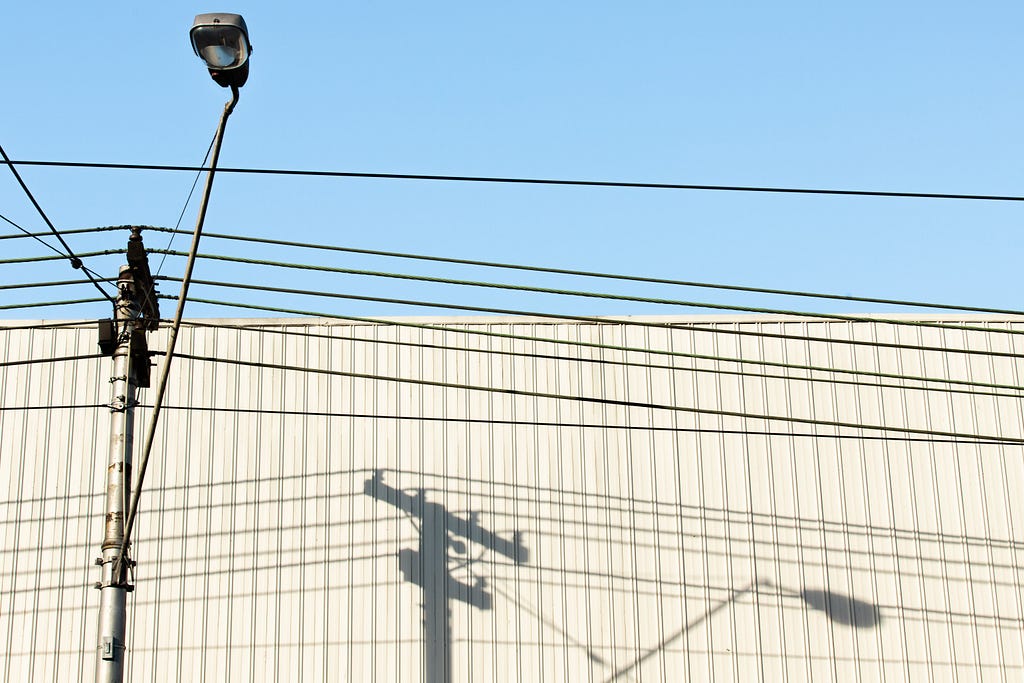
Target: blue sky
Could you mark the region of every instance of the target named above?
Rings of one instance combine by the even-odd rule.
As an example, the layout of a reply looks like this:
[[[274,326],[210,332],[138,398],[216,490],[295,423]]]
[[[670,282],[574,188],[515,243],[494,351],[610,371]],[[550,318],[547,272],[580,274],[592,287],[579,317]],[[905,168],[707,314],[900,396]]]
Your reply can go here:
[[[1024,6],[1015,2],[697,3],[314,3],[241,2],[223,6],[113,2],[94,7],[64,2],[6,7],[0,57],[4,65],[5,106],[0,107],[0,142],[14,159],[198,165],[204,155],[227,93],[212,82],[188,45],[187,30],[198,11],[236,11],[246,16],[254,48],[250,80],[228,128],[221,165],[347,171],[504,176],[1024,195],[1019,27],[1024,24]],[[1020,309],[1021,205],[1014,203],[775,195],[629,189],[497,186],[434,182],[221,176],[216,183],[206,230],[372,248],[727,283]],[[23,168],[23,176],[59,228],[135,223],[174,226],[194,178],[186,173]],[[334,276],[330,278],[201,262],[195,277],[591,314],[689,312],[631,304],[549,300]],[[205,243],[203,251],[386,270],[553,285],[554,279],[218,243]],[[558,280],[560,286],[810,310],[879,311],[880,306],[813,302]],[[0,213],[33,230],[44,228],[6,168],[0,171]],[[67,264],[0,266],[0,284],[75,278]],[[292,299],[296,307],[363,315],[430,314],[430,310]],[[100,318],[108,309],[101,305],[2,312],[9,318]],[[9,302],[89,296],[89,289],[0,292]],[[117,248],[125,236],[106,233],[69,239],[77,251]],[[5,257],[44,255],[43,247],[27,239],[0,242]],[[119,259],[96,259],[93,268],[113,276]],[[196,306],[190,315],[252,315]],[[168,261],[164,273],[180,273],[181,259]],[[181,227],[193,227],[193,201]],[[246,300],[285,302],[267,295]]]

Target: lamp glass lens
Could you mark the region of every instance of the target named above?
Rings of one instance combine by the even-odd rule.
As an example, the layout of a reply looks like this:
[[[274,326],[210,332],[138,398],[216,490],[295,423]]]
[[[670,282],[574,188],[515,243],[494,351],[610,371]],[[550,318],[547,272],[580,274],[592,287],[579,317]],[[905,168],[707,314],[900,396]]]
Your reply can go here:
[[[248,59],[248,51],[245,37],[238,28],[227,26],[199,26],[192,31],[192,40],[196,51],[210,69],[231,69],[241,65]]]

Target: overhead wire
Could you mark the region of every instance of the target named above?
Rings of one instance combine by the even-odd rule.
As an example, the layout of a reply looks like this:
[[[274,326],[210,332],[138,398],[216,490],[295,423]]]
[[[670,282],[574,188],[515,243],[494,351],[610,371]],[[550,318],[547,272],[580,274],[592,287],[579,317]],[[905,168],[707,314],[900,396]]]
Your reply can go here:
[[[4,320],[0,320],[0,332],[9,331],[32,330],[44,330],[70,328],[83,328],[87,326],[95,326],[96,322],[95,318],[87,320],[46,322],[30,323],[24,323],[16,325],[7,325]]]
[[[126,229],[130,226],[104,226],[97,227],[70,229],[64,229],[60,232],[64,235],[81,234],[88,234]],[[32,238],[36,238],[51,234],[48,232],[31,232],[22,228],[5,217],[0,214],[0,218],[10,223],[22,231],[22,234],[12,234],[0,235],[0,240]],[[58,253],[62,253],[45,242],[43,243]],[[166,228],[161,230],[167,230]]]
[[[1024,438],[1010,437],[887,425],[875,425],[837,420],[825,420],[784,415],[767,415],[728,410],[705,408],[591,396],[561,394],[548,392],[433,380],[420,378],[398,377],[351,371],[303,367],[279,363],[222,358],[183,353],[177,353],[179,358],[204,362],[287,371],[293,371],[354,379],[389,382],[425,387],[482,392],[511,396],[580,402],[627,408],[634,408],[729,418],[750,419],[768,422],[782,422],[839,429],[852,429],[986,441],[1003,444],[1024,445]]]
[[[164,410],[188,412],[199,412],[333,418],[406,421],[450,424],[479,424],[495,426],[532,427],[546,427],[572,429],[605,429],[633,431],[748,436],[874,441],[989,446],[1005,444],[985,440],[951,439],[940,439],[922,436],[857,434],[773,431],[763,430],[686,427],[658,425],[637,425],[613,423],[597,423],[446,416],[410,415],[307,410],[203,406],[189,405],[185,406],[165,405]],[[151,407],[143,404],[141,408]]]
[[[45,405],[7,406],[0,406],[0,411],[7,412],[15,412],[43,410],[86,409],[111,408],[106,404],[62,404],[60,405],[49,404]]]
[[[59,255],[53,256],[20,257],[5,259],[0,259],[0,265],[8,265],[43,262],[58,260],[66,260],[67,257],[58,251]],[[125,253],[125,249],[111,249],[107,250],[95,251],[82,253],[80,258],[85,258],[121,254]],[[87,270],[83,265],[82,271]]]
[[[102,302],[106,300],[102,298],[88,298],[86,299],[80,299],[56,301],[44,302],[33,302],[13,304],[6,304],[0,305],[0,310],[11,310],[32,308],[49,307],[77,305],[82,304]]]
[[[9,367],[40,364],[64,362],[70,362],[84,360],[89,360],[107,357],[103,354],[96,353],[92,354],[87,354],[30,359],[23,359],[12,361],[4,361],[0,362],[0,367]]]
[[[15,165],[10,160],[5,150],[0,144],[0,155],[6,163],[23,191],[47,226],[60,243],[64,250],[72,268],[81,269],[92,282],[96,288],[111,304],[115,304],[114,300],[109,294],[99,283],[93,279],[94,275],[89,269],[85,268],[81,258],[76,255],[67,242],[51,221],[22,178]]]
[[[58,254],[63,261],[68,256],[55,247],[42,239],[42,235],[47,233],[33,233],[18,224],[3,214],[0,214],[0,219],[24,233],[20,235],[10,235],[4,236],[4,239],[23,237],[31,237],[44,246]]]
[[[868,388],[934,392],[1016,399],[1024,398],[1024,393],[1001,393],[994,391],[979,391],[978,388],[1024,392],[1024,386],[898,375],[900,380],[927,383],[938,383],[955,386],[915,386],[907,384],[891,384],[808,375],[776,374],[691,365],[665,364],[583,356],[564,356],[519,350],[515,351],[482,347],[464,347],[396,339],[388,339],[348,336],[289,330],[263,325],[224,324],[197,320],[185,322],[186,326],[198,329],[230,330],[309,339],[322,339],[333,342],[352,342],[376,345],[460,352],[493,356],[503,356],[515,359],[531,359],[613,366],[651,370],[680,371],[753,378],[820,383]],[[735,365],[753,364],[758,366],[762,361],[695,354],[676,353],[682,357]],[[856,370],[839,370],[770,362],[765,361],[763,365],[807,372],[818,371],[832,374],[844,372],[862,374]],[[545,338],[529,337],[532,342],[548,342]],[[878,375],[891,376],[886,373],[863,373],[871,376]],[[395,322],[396,326],[403,327],[402,322]]]
[[[1024,316],[1024,310],[1019,310],[895,299],[803,291],[673,279],[666,278],[549,267],[437,256],[319,244],[219,233],[204,233],[207,238],[317,250],[430,262],[531,272],[653,284],[766,294],[802,298],[813,298],[940,310]],[[149,228],[158,231],[168,231],[168,228]],[[183,234],[188,231],[176,231]]]
[[[380,303],[447,310],[467,311],[542,318],[554,320],[621,325],[655,329],[682,329],[719,335],[796,340],[856,346],[931,351],[995,357],[1024,358],[1024,354],[984,349],[955,348],[881,341],[822,337],[813,335],[747,330],[731,327],[707,327],[699,323],[683,322],[667,322],[610,317],[588,316],[531,311],[445,302],[437,302],[334,292],[329,292],[210,280],[192,280],[197,285],[316,297]],[[253,305],[254,310],[275,310],[275,308]],[[161,275],[161,279],[173,281],[177,279]],[[211,299],[201,302],[216,305]],[[875,322],[869,318],[865,318],[864,322]],[[810,322],[805,320],[789,322]]]
[[[410,281],[478,288],[486,288],[527,293],[586,298],[676,307],[704,309],[834,320],[849,322],[867,322],[945,330],[1001,333],[1024,336],[1024,330],[1005,329],[914,320],[895,319],[878,316],[867,316],[747,306],[700,301],[684,300],[536,286],[460,279],[423,275],[346,268],[313,264],[292,263],[245,257],[200,253],[197,258],[253,265]],[[170,252],[176,256],[186,256],[181,252]]]
[[[210,143],[194,179],[190,189],[175,225],[174,229],[167,231],[172,234],[164,250],[170,250],[176,235],[180,233],[189,233],[180,230],[180,225],[186,212],[199,181],[202,176],[203,169],[213,148],[216,138],[216,133],[211,139]],[[156,270],[154,275],[160,275],[168,254],[165,251]]]
[[[891,198],[964,200],[1010,202],[1024,201],[1024,196],[1012,195],[892,191],[818,188],[647,182],[487,176],[360,172],[230,167],[218,168],[217,173],[317,177],[455,182],[472,183],[617,188],[624,189],[648,189],[815,195]],[[209,169],[203,167],[176,165],[24,160],[7,161],[8,165],[72,168],[192,172],[201,172]]]
[[[458,326],[424,323],[395,319],[354,316],[324,312],[207,299],[192,297],[193,302],[219,306],[295,315],[416,329],[428,330],[465,336],[469,335],[501,339],[506,339],[600,350],[663,356],[674,358],[689,358],[708,361],[765,366],[814,372],[845,374],[924,382],[932,382],[1003,389],[1020,390],[1016,385],[982,383],[963,380],[945,379],[826,366],[817,366],[691,353],[646,347],[638,347],[523,335],[470,328],[463,325]],[[596,320],[605,324],[613,324],[618,321],[597,318]],[[687,327],[679,326],[676,331],[687,331]],[[523,323],[505,322],[510,325]],[[449,347],[455,350],[459,347]]]
[[[24,289],[39,288],[54,287],[87,284],[91,284],[87,278],[83,280],[45,281],[43,282],[21,283],[13,283],[0,285],[0,290]],[[104,281],[112,281],[108,278],[105,278]]]

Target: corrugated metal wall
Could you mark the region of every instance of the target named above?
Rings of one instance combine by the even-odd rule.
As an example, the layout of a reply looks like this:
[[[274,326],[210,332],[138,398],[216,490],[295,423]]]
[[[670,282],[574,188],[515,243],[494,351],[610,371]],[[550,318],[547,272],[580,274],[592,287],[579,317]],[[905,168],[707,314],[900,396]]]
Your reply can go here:
[[[416,321],[425,327],[338,324],[325,321],[215,321],[262,326],[260,330],[185,328],[177,346],[187,358],[177,359],[136,533],[137,587],[129,602],[129,678],[134,681],[198,680],[651,681],[704,680],[1017,680],[1024,677],[1024,461],[1022,447],[913,431],[1024,438],[1024,338],[1003,332],[949,331],[883,323],[689,318],[676,327],[512,321]],[[0,567],[0,673],[3,681],[91,679],[94,666],[99,543],[109,410],[61,407],[109,402],[107,359],[11,366],[12,361],[93,353],[96,333],[90,329],[0,331]],[[585,343],[854,371],[832,372],[600,348]],[[1024,326],[973,318],[967,323],[1021,331]],[[519,394],[446,387],[442,383],[509,389]],[[836,426],[832,422],[893,427],[892,432]]]

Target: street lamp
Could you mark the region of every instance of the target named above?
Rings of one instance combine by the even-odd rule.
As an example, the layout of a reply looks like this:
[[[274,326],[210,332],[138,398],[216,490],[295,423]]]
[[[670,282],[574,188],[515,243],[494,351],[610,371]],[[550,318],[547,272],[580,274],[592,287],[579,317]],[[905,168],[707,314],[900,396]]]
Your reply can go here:
[[[96,586],[101,589],[96,680],[102,683],[121,683],[124,675],[126,647],[127,593],[133,590],[128,570],[134,563],[129,557],[132,531],[138,510],[139,498],[155,436],[156,425],[162,406],[175,345],[183,314],[227,121],[238,101],[240,87],[247,81],[251,49],[244,19],[238,14],[211,13],[196,16],[190,34],[193,49],[205,62],[213,79],[223,87],[230,87],[232,95],[223,110],[211,150],[210,165],[179,295],[176,313],[169,333],[158,385],[145,435],[135,489],[131,491],[130,479],[133,439],[133,416],[130,412],[132,389],[128,372],[115,372],[111,382],[122,382],[113,388],[122,391],[126,410],[123,417],[115,417],[108,473],[107,504],[101,557],[96,562],[102,566],[102,579]],[[125,505],[130,491],[131,497],[126,514]]]
[[[244,20],[240,15],[227,13],[207,13],[196,16],[190,34],[190,38],[194,51],[206,64],[213,79],[223,87],[242,87],[248,78],[249,67],[248,60],[252,50]]]

